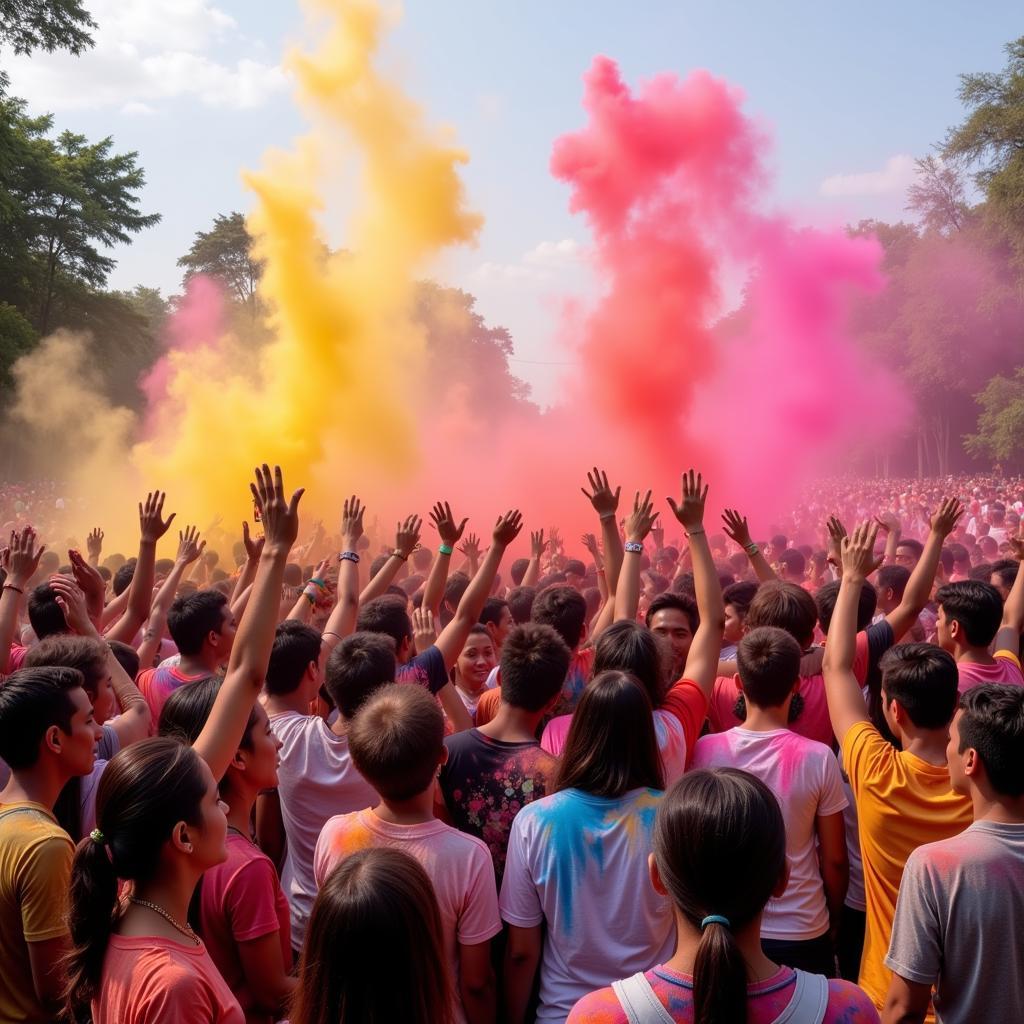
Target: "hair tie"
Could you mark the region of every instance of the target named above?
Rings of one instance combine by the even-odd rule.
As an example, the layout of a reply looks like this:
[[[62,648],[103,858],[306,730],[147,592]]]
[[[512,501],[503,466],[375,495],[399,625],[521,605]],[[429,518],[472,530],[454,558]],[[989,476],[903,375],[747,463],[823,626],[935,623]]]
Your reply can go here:
[[[719,924],[730,930],[731,928],[731,923],[728,918],[720,915],[713,915],[705,916],[701,922],[701,927],[702,931],[710,924]]]
[[[97,828],[90,833],[90,838],[93,842],[102,847],[106,845],[106,839],[102,831]]]

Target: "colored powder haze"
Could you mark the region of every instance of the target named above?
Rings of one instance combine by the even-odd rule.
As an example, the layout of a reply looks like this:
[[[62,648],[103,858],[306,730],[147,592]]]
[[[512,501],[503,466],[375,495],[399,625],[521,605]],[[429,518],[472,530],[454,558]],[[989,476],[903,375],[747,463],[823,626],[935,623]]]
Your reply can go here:
[[[560,337],[580,366],[559,390],[564,399],[552,410],[484,421],[471,415],[460,386],[429,394],[417,386],[429,356],[412,311],[414,292],[445,248],[474,241],[482,219],[467,207],[457,169],[467,156],[373,65],[384,27],[381,11],[371,2],[309,1],[306,6],[320,45],[290,58],[300,104],[314,127],[290,152],[268,152],[262,170],[244,175],[256,199],[247,223],[266,267],[259,291],[270,313],[271,340],[260,352],[246,350],[225,330],[221,295],[210,282],[194,281],[167,334],[168,349],[142,383],[150,405],[139,424],[123,410],[100,408],[88,383],[86,342],[62,333],[20,363],[18,416],[54,437],[92,408],[94,425],[62,435],[93,442],[95,455],[73,458],[79,493],[105,492],[81,529],[99,523],[116,536],[130,537],[134,497],[152,487],[165,488],[182,521],[236,523],[249,513],[247,482],[256,461],[280,461],[289,483],[310,488],[305,507],[334,528],[342,495],[357,491],[386,522],[445,497],[485,537],[497,512],[518,504],[530,529],[557,523],[575,532],[597,525],[578,488],[595,461],[624,485],[624,511],[633,488],[653,486],[660,496],[675,490],[680,469],[697,464],[714,484],[714,505],[737,503],[762,520],[779,511],[807,478],[829,468],[851,447],[900,429],[909,405],[894,383],[862,358],[845,332],[845,315],[853,290],[879,290],[881,249],[873,240],[799,227],[767,209],[769,145],[765,131],[744,110],[741,92],[705,71],[654,77],[632,93],[612,60],[598,56],[584,78],[585,127],[555,140],[551,168],[593,236],[590,260],[598,297],[591,304],[566,295]],[[328,253],[319,224],[329,183],[351,169],[333,166],[339,134],[347,139],[356,195],[341,252]],[[723,324],[727,280],[746,280],[744,315]]]

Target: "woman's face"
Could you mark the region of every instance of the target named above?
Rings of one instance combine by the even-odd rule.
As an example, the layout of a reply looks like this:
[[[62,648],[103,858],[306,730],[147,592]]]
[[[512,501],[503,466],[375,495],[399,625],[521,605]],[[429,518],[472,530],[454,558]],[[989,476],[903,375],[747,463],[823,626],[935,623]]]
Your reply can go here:
[[[278,774],[279,754],[282,744],[273,731],[266,712],[258,702],[254,708],[256,721],[250,733],[250,747],[246,752],[248,756],[247,763],[249,780],[261,790],[275,788],[278,784]]]
[[[493,643],[488,635],[481,633],[475,633],[470,635],[457,661],[457,679],[462,688],[469,692],[478,692],[484,689],[488,676],[497,663]]]
[[[95,693],[90,695],[92,699],[94,718],[97,724],[101,725],[112,717],[115,711],[116,703],[112,681],[112,676],[105,662],[98,670]]]
[[[188,826],[189,834],[192,838],[193,852],[197,865],[204,871],[224,861],[227,856],[226,844],[227,830],[226,812],[229,806],[221,800],[217,784],[206,762],[200,759],[200,769],[206,781],[206,789],[200,805],[200,826]]]

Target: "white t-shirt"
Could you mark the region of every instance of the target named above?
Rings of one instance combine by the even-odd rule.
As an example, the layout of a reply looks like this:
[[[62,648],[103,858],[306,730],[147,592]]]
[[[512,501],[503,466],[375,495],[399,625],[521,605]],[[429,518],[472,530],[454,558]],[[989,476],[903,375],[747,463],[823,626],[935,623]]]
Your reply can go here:
[[[638,789],[616,799],[596,797],[571,788],[528,804],[513,820],[499,903],[503,920],[520,928],[548,924],[540,968],[540,1002],[537,1021],[564,1021],[574,1004],[588,993],[665,960],[674,950],[675,932],[671,901],[655,892],[647,872],[655,815],[662,795],[658,790]]]
[[[281,882],[290,907],[292,948],[301,948],[317,887],[313,873],[314,849],[324,824],[331,816],[371,807],[379,802],[379,796],[357,771],[350,758],[347,737],[335,735],[321,718],[291,711],[269,716],[272,729],[281,742],[278,791],[288,846]]]
[[[816,938],[828,932],[829,918],[816,847],[816,817],[842,812],[848,802],[843,790],[841,773],[835,756],[827,746],[786,729],[757,732],[738,727],[725,732],[702,737],[695,746],[693,768],[735,767],[748,772],[763,781],[774,793],[780,804],[785,824],[789,881],[783,896],[768,901],[763,914],[761,933],[763,938],[796,941]]]

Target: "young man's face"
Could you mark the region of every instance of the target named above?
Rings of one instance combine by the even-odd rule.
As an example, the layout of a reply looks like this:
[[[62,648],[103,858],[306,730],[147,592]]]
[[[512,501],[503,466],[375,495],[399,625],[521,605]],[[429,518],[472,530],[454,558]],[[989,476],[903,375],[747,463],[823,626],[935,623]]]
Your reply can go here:
[[[947,746],[946,753],[950,776],[951,788],[958,794],[965,795],[969,794],[969,784],[965,769],[965,762],[967,758],[967,750],[963,754],[959,753],[961,742],[959,727],[959,721],[962,716],[962,711],[958,709],[950,726],[949,740]]]
[[[936,625],[936,641],[940,647],[948,652],[952,653],[955,648],[954,640],[951,634],[951,624],[946,614],[943,606],[939,605],[937,612]]]
[[[733,604],[725,604],[725,615],[724,638],[726,642],[737,645],[742,638],[744,629],[743,620]]]
[[[901,546],[897,548],[895,558],[896,564],[903,566],[911,571],[917,566],[918,559],[912,548]]]
[[[489,623],[487,627],[489,633],[496,651],[500,651],[504,641],[514,624],[511,613],[508,607],[503,607],[500,616],[498,623]]]
[[[687,616],[678,608],[664,608],[655,613],[651,620],[651,631],[668,643],[671,654],[672,666],[672,683],[682,675],[693,638],[693,633]]]
[[[216,648],[224,663],[226,663],[230,655],[237,629],[237,623],[229,605],[225,604],[222,609],[222,620],[220,629],[216,634]]]
[[[80,686],[69,691],[69,696],[75,707],[71,720],[69,733],[61,735],[61,761],[70,777],[88,775],[94,768],[96,747],[102,737],[102,730],[94,718],[92,704],[85,690]]]

